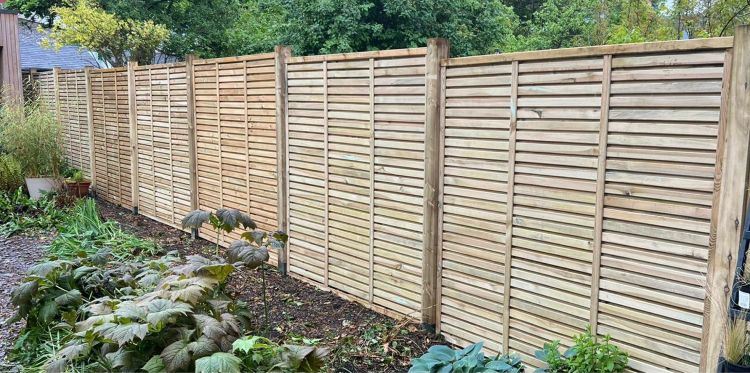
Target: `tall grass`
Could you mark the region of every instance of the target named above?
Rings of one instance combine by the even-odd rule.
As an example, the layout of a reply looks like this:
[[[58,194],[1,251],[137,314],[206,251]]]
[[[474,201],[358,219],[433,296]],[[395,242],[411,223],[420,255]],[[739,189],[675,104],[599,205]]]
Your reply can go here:
[[[50,254],[63,258],[70,258],[95,255],[105,250],[119,260],[124,260],[141,255],[149,256],[154,255],[158,252],[158,247],[154,241],[139,238],[122,230],[116,221],[103,221],[99,214],[95,201],[91,199],[84,199],[79,202],[59,229],[59,235],[49,247]]]

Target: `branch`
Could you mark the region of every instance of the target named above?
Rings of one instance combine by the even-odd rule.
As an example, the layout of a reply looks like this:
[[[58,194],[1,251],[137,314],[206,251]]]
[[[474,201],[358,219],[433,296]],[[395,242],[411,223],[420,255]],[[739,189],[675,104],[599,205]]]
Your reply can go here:
[[[727,22],[723,27],[719,35],[719,36],[723,36],[723,35],[727,28],[734,20],[739,14],[743,12],[749,7],[750,7],[750,0],[748,0],[748,1],[740,10],[733,14],[733,15]]]

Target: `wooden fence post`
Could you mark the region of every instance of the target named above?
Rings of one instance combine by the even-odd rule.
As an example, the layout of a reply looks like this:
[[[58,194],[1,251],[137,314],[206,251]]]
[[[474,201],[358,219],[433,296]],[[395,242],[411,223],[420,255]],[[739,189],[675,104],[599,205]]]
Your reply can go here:
[[[60,97],[59,80],[61,71],[61,67],[54,67],[53,70],[54,94],[54,98],[55,102],[54,101],[55,118],[59,125],[60,122]]]
[[[186,113],[188,132],[189,166],[190,194],[190,201],[191,211],[199,209],[198,194],[197,166],[196,130],[195,125],[194,94],[193,64],[195,57],[192,53],[185,56],[186,68],[187,105],[187,113]],[[198,229],[192,229],[191,234],[193,239],[198,238]]]
[[[715,247],[710,253],[707,278],[707,300],[703,323],[703,333],[701,343],[701,360],[700,371],[715,371],[717,367],[728,310],[728,300],[734,277],[735,263],[741,237],[743,215],[745,210],[745,192],[747,187],[748,149],[750,138],[750,26],[737,26],[734,38],[732,63],[728,94],[722,109],[718,143],[714,207],[712,214],[711,235]]]
[[[88,131],[89,151],[90,160],[89,164],[90,170],[91,190],[95,190],[96,186],[95,163],[94,131],[93,108],[93,101],[91,81],[91,75],[92,67],[85,67],[84,72],[86,83],[85,89],[86,89],[87,124]]]
[[[287,59],[291,54],[291,50],[288,46],[278,45],[275,49],[275,111],[277,150],[277,215],[278,229],[288,233],[288,220],[287,211],[288,202],[287,143],[287,84],[286,63]],[[288,262],[288,244],[284,249],[280,250],[278,260],[278,270],[282,275],[286,275]]]
[[[130,135],[131,159],[131,185],[133,212],[134,214],[138,214],[139,183],[138,170],[138,147],[137,124],[137,111],[135,85],[135,68],[139,64],[135,61],[130,61],[128,64],[128,101],[129,113]]]
[[[438,265],[438,231],[439,201],[440,159],[440,94],[441,90],[440,63],[442,59],[448,58],[450,46],[448,41],[444,39],[429,39],[427,45],[426,63],[425,122],[425,143],[424,166],[425,170],[423,207],[424,211],[423,232],[423,248],[422,269],[423,273],[422,308],[421,320],[423,325],[427,330],[434,331],[437,318],[436,311],[436,304],[438,289],[437,269]]]

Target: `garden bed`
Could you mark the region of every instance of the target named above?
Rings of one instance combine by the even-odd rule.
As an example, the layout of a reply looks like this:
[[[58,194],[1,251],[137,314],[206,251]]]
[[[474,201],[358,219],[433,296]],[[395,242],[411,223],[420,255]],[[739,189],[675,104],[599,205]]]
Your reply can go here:
[[[269,271],[267,278],[271,326],[271,338],[277,341],[287,341],[298,338],[319,339],[318,345],[331,348],[329,359],[329,370],[339,372],[407,372],[410,359],[425,352],[429,346],[440,343],[440,339],[423,332],[417,325],[406,320],[395,320],[372,311],[356,303],[344,300],[328,292],[320,290],[313,286],[287,276],[281,276],[277,271]],[[214,245],[204,239],[192,240],[189,234],[142,216],[134,215],[127,210],[103,201],[97,201],[103,217],[120,222],[123,229],[143,238],[154,239],[164,250],[176,250],[185,255],[200,253],[207,255],[213,254]],[[253,313],[262,314],[260,282],[256,271],[242,271],[232,276],[228,288],[239,299],[247,301]]]

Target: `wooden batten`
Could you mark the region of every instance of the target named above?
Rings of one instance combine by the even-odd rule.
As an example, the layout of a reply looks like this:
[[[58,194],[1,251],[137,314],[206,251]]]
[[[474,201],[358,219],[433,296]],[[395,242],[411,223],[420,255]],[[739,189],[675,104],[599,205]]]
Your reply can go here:
[[[138,64],[134,61],[130,61],[127,68],[128,86],[128,117],[130,125],[129,131],[130,137],[130,147],[131,157],[130,161],[131,181],[132,203],[132,210],[134,214],[138,214],[138,195],[139,191],[138,172],[138,144],[137,121],[135,82],[135,68]]]
[[[86,99],[87,121],[89,152],[89,162],[91,186],[92,190],[95,190],[96,186],[96,159],[94,145],[95,142],[93,108],[93,98],[91,80],[92,68],[88,67],[85,70],[85,83]]]
[[[609,113],[612,61],[612,55],[604,55],[603,60],[601,106],[599,130],[597,170],[597,182],[596,191],[594,235],[593,250],[590,319],[590,324],[593,332],[596,336],[598,323],[599,294],[601,265],[603,218],[606,172]]]
[[[422,295],[422,313],[421,320],[423,325],[434,330],[436,322],[436,316],[438,285],[438,235],[440,160],[440,95],[441,91],[440,60],[448,57],[450,53],[450,45],[446,39],[430,39],[428,42],[425,66],[425,153],[424,158],[425,166],[424,189],[424,207],[422,272],[423,284]]]
[[[513,61],[511,68],[510,108],[510,114],[508,148],[508,167],[506,207],[506,230],[504,239],[505,251],[503,294],[503,310],[502,314],[503,318],[502,347],[505,354],[509,352],[508,345],[509,347],[510,306],[512,257],[513,237],[513,210],[514,182],[517,134],[518,110],[518,97],[519,65],[518,61]]]
[[[193,69],[195,57],[193,54],[189,54],[185,57],[187,101],[186,99],[187,111],[186,115],[188,134],[189,166],[190,179],[190,210],[193,211],[199,209],[198,200],[197,161],[195,117],[195,105],[194,88]],[[197,231],[194,231],[192,235],[197,236]]]
[[[277,161],[276,170],[278,194],[277,207],[277,211],[278,229],[284,232],[288,232],[288,177],[287,166],[288,162],[287,143],[287,88],[286,61],[291,55],[291,48],[280,45],[275,47],[275,97],[276,105],[275,110],[276,132],[276,142]],[[279,253],[278,266],[279,271],[283,274],[287,274],[288,256],[288,245]]]
[[[720,135],[718,147],[714,206],[711,222],[711,232],[713,247],[709,257],[706,290],[707,299],[703,323],[703,332],[701,342],[701,371],[715,370],[719,360],[731,287],[734,282],[734,273],[744,217],[748,172],[748,146],[750,139],[750,25],[736,27],[731,63],[731,75],[729,81],[728,96],[722,109],[722,114],[726,119],[721,121]]]

